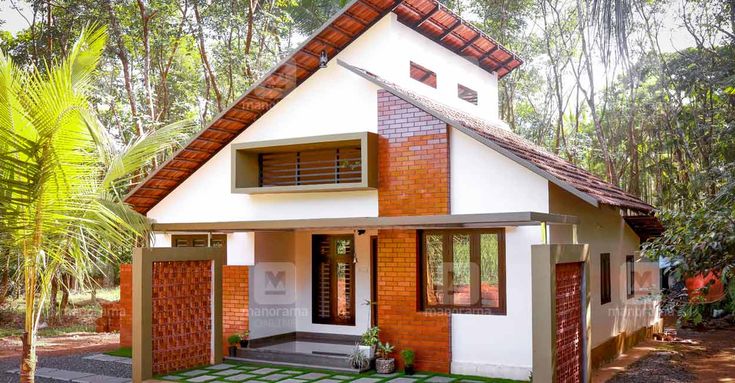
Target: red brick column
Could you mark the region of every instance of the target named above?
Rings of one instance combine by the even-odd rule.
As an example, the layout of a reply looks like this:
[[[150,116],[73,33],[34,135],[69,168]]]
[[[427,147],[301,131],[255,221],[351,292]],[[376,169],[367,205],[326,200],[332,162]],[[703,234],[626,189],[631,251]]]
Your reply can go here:
[[[445,123],[398,97],[384,90],[379,90],[378,94],[379,172],[379,216],[433,215],[449,213],[449,153],[448,130]]]
[[[240,334],[249,329],[248,307],[249,299],[249,289],[248,274],[249,268],[246,266],[223,266],[222,275],[223,290],[222,294],[223,306],[223,335],[224,339],[223,344],[226,349],[227,345],[227,337],[234,334]]]
[[[132,310],[132,264],[120,264],[120,302],[120,347],[132,347],[132,321],[133,317]]]
[[[416,250],[417,246],[416,230],[379,230],[378,251],[378,314],[381,340],[396,345],[396,353],[405,348],[413,349],[416,353],[416,369],[449,373],[451,356],[450,331],[450,320],[449,315],[442,313],[423,312],[419,310],[419,294],[417,288],[418,274]]]

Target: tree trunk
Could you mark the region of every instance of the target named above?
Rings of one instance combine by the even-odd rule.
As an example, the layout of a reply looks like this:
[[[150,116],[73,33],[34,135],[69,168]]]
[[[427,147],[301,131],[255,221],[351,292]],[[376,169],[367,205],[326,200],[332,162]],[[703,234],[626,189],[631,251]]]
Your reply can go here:
[[[58,304],[57,306],[58,284],[58,275],[53,275],[51,282],[51,289],[49,299],[49,318],[53,318],[57,315],[57,310]]]
[[[61,301],[59,305],[59,316],[63,317],[65,314],[69,299],[69,292],[70,286],[72,282],[72,276],[67,274],[68,275],[64,275],[62,286],[62,297]]]
[[[115,54],[121,62],[125,89],[127,94],[128,102],[131,109],[131,114],[138,136],[143,135],[142,126],[138,118],[137,103],[133,89],[131,77],[130,66],[127,52],[122,39],[122,34],[111,0],[106,0],[105,3],[108,11],[109,19],[110,36],[113,41]]]
[[[194,1],[194,12],[197,30],[197,37],[202,64],[205,70],[206,77],[214,93],[218,112],[222,111],[222,95],[217,85],[215,74],[210,64],[206,49],[203,28],[201,22],[201,17],[197,3]]]
[[[140,14],[142,27],[143,60],[144,67],[143,72],[143,79],[149,115],[152,121],[155,121],[156,117],[150,79],[151,68],[149,32],[151,18],[155,15],[156,11],[149,12],[142,0],[137,0],[137,2]]]

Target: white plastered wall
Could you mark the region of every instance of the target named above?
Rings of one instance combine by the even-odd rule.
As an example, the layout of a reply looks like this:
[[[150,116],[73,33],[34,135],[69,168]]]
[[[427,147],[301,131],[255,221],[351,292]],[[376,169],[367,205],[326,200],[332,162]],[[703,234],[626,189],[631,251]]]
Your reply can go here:
[[[509,212],[525,211],[549,212],[548,181],[539,175],[454,128],[450,132],[450,180],[451,188],[450,197],[452,214],[461,214]]]
[[[532,309],[531,272],[531,244],[537,244],[540,240],[540,228],[536,226],[506,227],[506,297],[507,311],[506,315],[476,315],[452,314],[452,358],[451,373],[468,374],[522,380],[527,380],[532,370],[532,318],[530,314]]]
[[[636,259],[635,269],[637,274],[636,289],[642,290],[633,298],[627,298],[626,291],[627,278],[625,265],[626,255],[638,255],[640,241],[638,237],[624,221],[617,208],[605,205],[595,207],[580,200],[569,193],[551,184],[550,189],[550,212],[573,215],[579,217],[578,234],[578,242],[590,244],[590,278],[592,334],[591,344],[593,348],[624,331],[630,333],[643,327],[653,325],[659,318],[657,290],[660,285],[657,263]],[[600,253],[610,253],[611,291],[611,302],[601,305]],[[571,243],[571,229],[561,226],[550,226],[550,243]]]

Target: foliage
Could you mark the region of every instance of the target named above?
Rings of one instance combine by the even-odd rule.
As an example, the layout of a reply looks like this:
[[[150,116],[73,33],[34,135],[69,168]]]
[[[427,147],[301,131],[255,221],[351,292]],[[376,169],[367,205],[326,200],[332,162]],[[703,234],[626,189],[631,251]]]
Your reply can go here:
[[[379,359],[389,359],[391,355],[394,350],[394,346],[387,342],[386,343],[378,342],[377,346],[378,346],[377,354]]]
[[[401,356],[405,365],[408,366],[413,366],[414,364],[415,356],[415,352],[411,349],[403,349],[401,352]]]
[[[230,346],[234,346],[238,344],[242,339],[242,337],[241,336],[237,334],[232,334],[234,335],[230,335],[227,339]]]
[[[368,357],[365,353],[361,348],[359,344],[356,344],[355,347],[348,357],[348,364],[352,367],[357,368],[355,369],[361,370],[365,368],[369,365],[370,361]]]
[[[373,326],[375,327],[371,327],[364,332],[361,337],[361,344],[367,346],[371,347],[379,344],[379,334],[380,330],[378,326]]]

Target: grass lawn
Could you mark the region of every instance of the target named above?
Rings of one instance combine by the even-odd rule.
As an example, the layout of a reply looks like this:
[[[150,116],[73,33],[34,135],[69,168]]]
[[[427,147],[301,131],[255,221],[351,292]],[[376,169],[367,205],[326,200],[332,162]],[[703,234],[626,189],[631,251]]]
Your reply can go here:
[[[513,380],[488,378],[484,377],[417,372],[415,375],[409,376],[399,372],[387,375],[381,375],[371,371],[362,374],[310,369],[298,367],[283,366],[248,363],[237,363],[229,361],[219,365],[198,368],[161,376],[157,379],[182,382],[192,381],[231,382],[249,382],[320,383],[422,383],[504,383],[519,382]]]
[[[95,332],[95,320],[101,316],[102,310],[96,301],[91,301],[91,291],[70,292],[68,306],[64,317],[48,319],[42,317],[42,323],[46,323],[46,327],[39,329],[39,335],[43,337],[54,336],[77,332]],[[15,300],[10,300],[0,307],[0,338],[10,336],[20,336],[23,331],[23,320],[25,309],[23,298]],[[111,301],[119,300],[119,287],[97,290],[96,298]],[[61,300],[61,292],[57,298]]]
[[[106,352],[104,354],[112,356],[114,356],[132,358],[132,348],[128,347],[122,347],[117,350]]]

